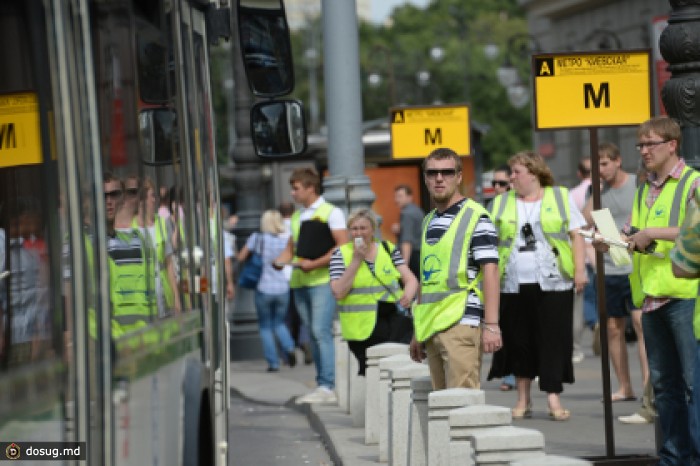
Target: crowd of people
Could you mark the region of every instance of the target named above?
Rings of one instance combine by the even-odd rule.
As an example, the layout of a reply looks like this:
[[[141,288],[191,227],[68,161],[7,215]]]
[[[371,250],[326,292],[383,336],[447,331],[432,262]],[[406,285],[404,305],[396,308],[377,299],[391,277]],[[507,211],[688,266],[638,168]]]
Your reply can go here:
[[[531,151],[518,152],[494,172],[493,184],[496,195],[485,207],[462,194],[462,159],[448,147],[434,150],[422,163],[423,180],[433,208],[426,216],[414,201],[411,187],[401,184],[394,189],[401,220],[391,228],[398,243],[379,239],[377,219],[369,209],[354,210],[347,215],[320,196],[320,175],[311,168],[296,169],[290,179],[292,199],[302,207],[291,215],[289,229],[284,231],[277,210],[264,213],[262,233],[251,236],[238,258],[242,261],[254,247],[264,251],[266,278],[255,294],[268,370],[277,370],[280,359],[295,365],[294,342],[284,324],[290,296],[308,334],[318,387],[296,403],[335,403],[332,326],[337,313],[343,336],[358,361],[359,375],[365,375],[367,347],[384,342],[408,342],[411,359],[428,364],[434,389],[480,387],[483,353],[494,353],[487,377],[503,379],[502,390],[517,389],[511,413],[515,419],[532,417],[531,393],[533,381],[547,397],[547,411],[552,421],[567,421],[573,416],[562,399],[565,384],[574,384],[574,364],[583,358],[580,346],[581,330],[605,325],[610,358],[618,384],[610,402],[638,400],[630,375],[626,333],[636,339],[644,392],[638,412],[618,419],[626,423],[650,423],[657,419],[660,429],[659,456],[663,465],[695,464],[700,458],[700,405],[693,391],[693,382],[699,380],[700,311],[695,313],[700,275],[700,174],[686,165],[679,154],[681,131],[676,121],[662,116],[640,124],[637,136],[641,171],[636,175],[623,170],[620,149],[612,142],[598,146],[602,208],[608,209],[628,248],[630,263],[608,255],[610,246],[602,239],[585,240],[579,231],[595,227],[589,157],[579,163],[580,184],[570,190],[557,184],[543,157]],[[604,290],[596,290],[596,271],[603,270]],[[596,293],[605,293],[604,309],[596,309]]]

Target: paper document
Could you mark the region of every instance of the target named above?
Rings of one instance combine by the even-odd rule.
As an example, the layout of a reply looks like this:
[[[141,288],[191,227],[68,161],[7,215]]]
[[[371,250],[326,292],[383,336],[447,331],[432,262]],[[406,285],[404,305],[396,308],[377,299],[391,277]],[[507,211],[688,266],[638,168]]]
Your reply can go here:
[[[623,240],[619,232],[612,216],[608,208],[604,208],[596,211],[592,211],[591,213],[600,234],[607,238],[622,242]],[[613,261],[616,266],[628,265],[632,263],[630,255],[628,251],[620,247],[611,247],[609,253]]]

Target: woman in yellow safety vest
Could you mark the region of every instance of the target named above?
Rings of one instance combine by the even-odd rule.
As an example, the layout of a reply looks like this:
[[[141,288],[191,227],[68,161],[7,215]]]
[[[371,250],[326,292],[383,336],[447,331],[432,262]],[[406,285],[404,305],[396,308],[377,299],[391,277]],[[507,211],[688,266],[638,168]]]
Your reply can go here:
[[[547,394],[550,419],[558,421],[568,420],[570,412],[562,407],[560,397],[564,383],[574,383],[572,359],[573,339],[572,331],[574,290],[581,293],[587,280],[584,262],[584,241],[575,231],[586,224],[584,218],[571,199],[566,188],[554,186],[552,174],[541,156],[529,151],[515,154],[510,159],[512,190],[495,197],[491,207],[491,214],[499,236],[499,266],[501,274],[500,322],[504,347],[495,354],[488,378],[500,378],[512,373],[516,376],[518,399],[512,413],[513,418],[526,418],[532,415],[530,392],[531,381],[539,376],[539,389]]]
[[[368,347],[385,342],[396,342],[409,343],[412,335],[412,322],[408,314],[408,310],[418,290],[418,281],[408,267],[398,248],[388,241],[379,241],[375,239],[376,223],[375,217],[369,209],[358,209],[350,214],[347,224],[352,240],[334,251],[332,255],[329,268],[331,288],[339,304],[339,315],[343,337],[348,343],[350,349],[358,360],[360,375],[364,375],[366,368],[366,351]],[[403,283],[403,291],[399,283]]]

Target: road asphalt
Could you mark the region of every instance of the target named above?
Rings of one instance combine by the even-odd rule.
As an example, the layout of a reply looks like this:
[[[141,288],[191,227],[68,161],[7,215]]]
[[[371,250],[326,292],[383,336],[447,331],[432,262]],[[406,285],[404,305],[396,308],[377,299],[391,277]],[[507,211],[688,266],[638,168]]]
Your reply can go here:
[[[563,422],[551,421],[547,414],[546,394],[537,391],[533,382],[533,415],[531,419],[515,420],[513,425],[540,430],[545,435],[545,453],[593,459],[604,465],[604,460],[640,458],[640,464],[645,464],[656,450],[654,424],[627,425],[617,421],[617,416],[633,414],[640,405],[639,401],[612,402],[613,419],[610,432],[606,435],[601,368],[601,359],[593,354],[590,344],[591,334],[584,336],[584,360],[574,365],[576,383],[566,386],[561,398],[563,406],[571,411],[571,419]],[[320,442],[324,444],[333,463],[351,466],[378,464],[378,446],[364,444],[364,428],[352,428],[351,415],[336,406],[304,405],[298,406],[293,403],[295,398],[314,389],[315,366],[300,364],[293,368],[283,366],[279,372],[266,373],[267,364],[261,359],[231,362],[232,393],[249,403],[272,407],[285,407],[277,414],[289,417],[289,410],[306,415],[310,428],[318,433]],[[482,388],[485,392],[487,404],[511,407],[516,403],[515,391],[505,392],[499,390],[500,380],[485,381],[491,361],[490,355],[485,355],[482,369]],[[628,345],[632,381],[637,395],[642,396],[642,385],[635,343]],[[275,422],[274,411],[266,414],[278,428],[285,428],[284,419]],[[317,449],[315,442],[302,442],[297,448]],[[236,443],[232,441],[230,456],[236,458]],[[617,389],[614,372],[611,376],[612,393]],[[325,464],[321,459],[306,464]],[[611,438],[612,442],[606,443],[606,438]],[[232,416],[241,415],[233,411]]]

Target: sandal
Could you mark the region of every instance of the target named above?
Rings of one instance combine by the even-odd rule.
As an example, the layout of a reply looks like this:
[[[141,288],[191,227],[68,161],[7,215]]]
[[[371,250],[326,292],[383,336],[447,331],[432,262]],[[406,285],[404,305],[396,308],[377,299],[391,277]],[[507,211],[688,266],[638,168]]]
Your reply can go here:
[[[514,389],[514,386],[510,384],[504,382],[499,386],[500,391],[510,391]]]
[[[571,415],[570,411],[568,409],[560,408],[561,409],[554,410],[550,410],[549,413],[550,419],[554,421],[565,421],[569,419]]]
[[[512,419],[520,419],[531,418],[532,416],[532,405],[528,404],[526,408],[512,408],[511,411]]]

